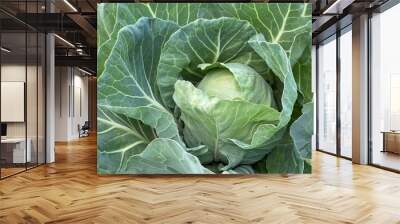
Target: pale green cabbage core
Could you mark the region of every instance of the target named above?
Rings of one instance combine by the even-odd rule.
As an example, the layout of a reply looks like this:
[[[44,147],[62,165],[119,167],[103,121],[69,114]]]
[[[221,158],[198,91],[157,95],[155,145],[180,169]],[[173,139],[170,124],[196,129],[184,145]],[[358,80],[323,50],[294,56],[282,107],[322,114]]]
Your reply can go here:
[[[207,74],[199,84],[197,87],[209,96],[216,97],[226,100],[241,99],[242,97],[241,93],[240,88],[234,76],[229,70],[225,69],[213,69],[207,73]]]
[[[252,69],[244,65],[232,64],[224,66],[230,66],[231,69],[235,69],[236,73],[232,73],[231,70],[223,68],[218,68],[210,70],[197,86],[197,88],[203,91],[207,95],[211,97],[216,97],[223,100],[238,100],[275,107],[275,103],[272,90],[268,83],[264,81],[262,77],[255,73],[249,73]]]

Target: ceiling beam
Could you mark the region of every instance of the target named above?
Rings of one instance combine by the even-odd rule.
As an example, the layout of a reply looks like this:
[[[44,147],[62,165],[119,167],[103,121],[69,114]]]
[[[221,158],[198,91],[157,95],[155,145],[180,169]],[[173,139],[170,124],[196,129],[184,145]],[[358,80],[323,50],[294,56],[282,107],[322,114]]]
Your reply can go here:
[[[325,27],[328,22],[332,20],[335,16],[321,16],[317,18],[316,21],[313,22],[312,27],[312,31],[313,33],[317,32]]]
[[[96,58],[89,56],[55,56],[55,65],[58,66],[72,66],[87,67],[94,71],[96,71],[97,62]]]
[[[88,38],[86,38],[86,41],[92,46],[96,46],[96,38],[97,32],[95,28],[89,23],[87,19],[80,14],[71,13],[66,15],[72,20],[79,26],[81,27],[83,31],[87,34]]]
[[[354,0],[337,0],[333,2],[323,11],[322,15],[323,14],[342,14],[344,10],[354,2],[356,1]]]
[[[54,32],[75,31],[81,31],[82,29],[78,24],[67,16],[63,14],[59,13],[20,13],[16,15],[16,18],[24,23],[29,25],[29,26],[34,28],[43,32]]]

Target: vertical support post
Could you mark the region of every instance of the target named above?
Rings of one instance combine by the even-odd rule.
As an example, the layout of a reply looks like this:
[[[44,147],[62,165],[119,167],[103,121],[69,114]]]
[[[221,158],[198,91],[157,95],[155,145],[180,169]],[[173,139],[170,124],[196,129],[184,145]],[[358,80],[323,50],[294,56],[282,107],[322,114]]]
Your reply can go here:
[[[353,19],[353,23],[352,27],[353,31],[352,38],[352,65],[353,63],[352,72],[352,96],[353,94],[352,105],[353,109],[352,114],[352,159],[354,163],[361,164],[368,164],[368,48],[368,15],[365,14]]]
[[[339,27],[337,27],[336,36],[336,155],[340,157],[341,155],[341,87],[341,64],[340,53],[341,55],[340,48],[340,40],[341,32]]]
[[[51,163],[55,161],[55,146],[54,142],[55,130],[55,47],[54,34],[48,33],[46,36],[46,116],[46,163]],[[47,12],[53,12],[54,10],[53,6],[49,0],[46,3]]]
[[[316,102],[316,123],[315,128],[316,128],[315,132],[316,140],[316,150],[320,149],[319,148],[319,104],[320,106],[319,97],[319,46],[317,43],[316,48],[316,59],[315,78],[315,85],[316,93],[315,95],[316,99],[315,104]]]

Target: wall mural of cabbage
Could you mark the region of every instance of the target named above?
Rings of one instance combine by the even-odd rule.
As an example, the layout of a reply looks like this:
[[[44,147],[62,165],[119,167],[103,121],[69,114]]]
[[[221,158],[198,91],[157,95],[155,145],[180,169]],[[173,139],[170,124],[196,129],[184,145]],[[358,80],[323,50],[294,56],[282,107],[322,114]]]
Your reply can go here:
[[[311,89],[311,5],[300,3],[110,3],[98,5],[98,174],[224,174],[311,173],[311,138],[313,131],[313,95]]]

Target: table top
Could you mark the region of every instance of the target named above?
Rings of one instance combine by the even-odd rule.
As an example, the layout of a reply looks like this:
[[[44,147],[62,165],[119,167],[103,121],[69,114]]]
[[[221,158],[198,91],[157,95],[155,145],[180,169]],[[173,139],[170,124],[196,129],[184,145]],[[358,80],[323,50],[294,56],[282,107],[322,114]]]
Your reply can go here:
[[[390,134],[400,134],[400,131],[381,131],[381,133],[387,134],[385,133]]]
[[[1,143],[17,143],[24,142],[25,140],[25,138],[4,138],[6,139],[1,139]],[[27,140],[29,141],[30,139],[28,138]]]

